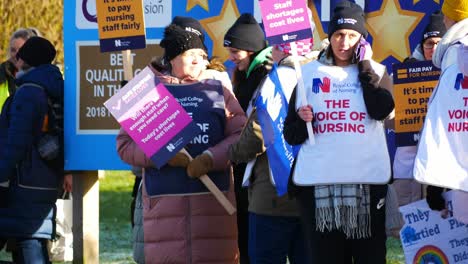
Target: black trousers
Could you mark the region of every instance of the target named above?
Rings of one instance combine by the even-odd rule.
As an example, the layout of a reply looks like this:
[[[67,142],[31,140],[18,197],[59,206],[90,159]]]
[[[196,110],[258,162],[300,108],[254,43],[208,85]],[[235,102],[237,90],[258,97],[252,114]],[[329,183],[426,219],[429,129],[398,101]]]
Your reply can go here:
[[[237,209],[237,215],[238,237],[238,245],[240,256],[240,264],[249,264],[248,247],[249,221],[248,223],[249,216],[248,209],[248,193],[247,188],[242,188],[242,181],[246,165],[245,163],[234,165],[233,169],[234,177],[235,193]]]
[[[296,195],[301,213],[301,218],[304,230],[307,236],[306,241],[308,248],[309,255],[312,264],[321,264],[325,263],[330,264],[386,264],[386,244],[385,221],[385,205],[378,208],[379,201],[386,197],[387,185],[371,185],[370,190],[370,195],[371,233],[371,237],[364,239],[347,239],[343,232],[337,230],[322,232],[316,230],[315,213],[314,187],[297,187]]]

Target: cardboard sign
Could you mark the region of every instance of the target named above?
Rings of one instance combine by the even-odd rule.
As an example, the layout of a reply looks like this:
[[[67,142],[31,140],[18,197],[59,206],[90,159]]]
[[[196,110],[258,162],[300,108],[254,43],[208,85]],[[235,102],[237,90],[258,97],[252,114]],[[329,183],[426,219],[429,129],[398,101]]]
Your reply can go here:
[[[172,0],[143,0],[144,19],[146,28],[162,28],[171,23],[174,9],[173,5]],[[98,28],[96,10],[96,1],[75,0],[75,3],[70,3],[70,5],[74,5],[74,10],[75,22],[77,29],[92,29],[94,30]],[[68,4],[68,0],[67,2],[63,4]]]
[[[431,61],[418,62],[399,64],[393,64],[394,93],[395,105],[395,122],[396,146],[412,146],[417,144],[419,139],[419,133],[422,127],[427,111],[427,103],[433,91],[436,86],[440,76],[440,70],[433,65]]]
[[[215,146],[225,139],[225,122],[226,118],[223,92],[223,88],[220,82],[214,81],[213,84],[199,82],[188,84],[167,84],[166,88],[192,118],[193,122],[197,125],[201,132],[193,138],[184,148],[191,157],[195,157],[201,154],[210,147]],[[146,169],[145,186],[148,195],[152,197],[168,195],[188,195],[202,193],[208,193],[209,189],[200,181],[191,179],[187,174],[186,168],[167,166],[157,169],[150,168]],[[229,169],[222,170],[210,171],[207,175],[212,181],[216,187],[222,191],[228,191],[230,184]]]
[[[141,49],[146,47],[145,27],[143,13],[142,0],[96,0],[97,18],[101,52],[115,51],[119,50],[136,49]]]
[[[102,53],[99,50],[99,44],[96,40],[92,42],[78,42],[76,48],[77,54],[80,58],[76,81],[76,99],[77,107],[73,112],[76,116],[76,133],[82,135],[97,134],[101,135],[110,134],[114,137],[118,132],[120,126],[103,105],[103,103],[118,92],[121,88],[120,82],[124,80],[123,57],[121,51]],[[162,48],[158,45],[150,42],[147,48],[132,51],[131,55],[133,59],[134,70],[132,74],[137,75],[148,63],[148,58],[155,56],[161,56],[163,52]]]
[[[270,45],[290,42],[310,38],[312,38],[312,32],[310,20],[308,13],[308,9],[306,1],[298,1],[288,0],[284,1],[272,0],[259,0],[259,3],[261,10],[265,33],[268,41]]]
[[[147,67],[136,76],[116,94],[104,103],[104,104],[114,117],[141,148],[146,155],[151,159],[158,168],[162,167],[167,161],[195,137],[200,131],[196,124],[192,123],[192,119],[184,109],[158,79],[154,75],[152,71]]]
[[[468,226],[458,221],[450,215],[450,217],[443,219],[440,212],[431,210],[424,199],[399,208],[405,221],[405,225],[400,232],[400,236],[406,260],[406,263],[422,264],[427,263],[445,264],[452,263],[466,263],[468,260]],[[452,192],[444,194],[447,202],[449,210],[452,210]]]

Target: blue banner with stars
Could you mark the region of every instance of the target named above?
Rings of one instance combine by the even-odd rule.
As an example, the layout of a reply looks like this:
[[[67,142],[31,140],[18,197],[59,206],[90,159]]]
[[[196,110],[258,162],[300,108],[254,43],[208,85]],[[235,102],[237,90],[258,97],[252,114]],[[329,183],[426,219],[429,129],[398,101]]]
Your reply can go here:
[[[95,0],[64,0],[64,27],[65,81],[65,150],[66,170],[129,169],[118,157],[115,148],[115,137],[118,132],[119,126],[102,104],[120,89],[120,82],[123,78],[122,54],[116,52],[100,53]],[[189,16],[199,20],[205,31],[205,42],[211,56],[218,56],[232,70],[233,64],[228,61],[228,53],[223,46],[224,34],[242,13],[252,13],[260,21],[261,17],[258,1],[232,0],[143,0],[143,7],[148,48],[132,51],[134,75],[148,64],[151,58],[162,54],[162,50],[158,45],[163,35],[164,27],[168,25],[174,16]],[[384,64],[390,69],[392,63],[399,62],[409,56],[418,43],[433,11],[441,9],[442,0],[356,0],[355,2],[363,7],[366,14],[367,22],[366,26],[370,34],[368,40],[372,45],[375,60]],[[316,27],[314,38],[317,43],[326,36],[333,9],[340,0],[308,0],[308,6],[311,10]]]

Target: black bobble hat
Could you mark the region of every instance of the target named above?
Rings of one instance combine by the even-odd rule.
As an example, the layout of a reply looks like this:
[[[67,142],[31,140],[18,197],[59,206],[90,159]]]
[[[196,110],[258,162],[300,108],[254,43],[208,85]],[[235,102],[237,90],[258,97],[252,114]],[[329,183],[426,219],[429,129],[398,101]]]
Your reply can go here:
[[[198,35],[202,40],[203,43],[205,39],[205,35],[203,29],[203,28],[199,21],[191,17],[179,16],[175,16],[177,17],[174,17],[171,23],[176,25],[180,27],[189,32],[196,33],[194,34]]]
[[[333,16],[329,24],[328,29],[328,38],[330,39],[334,32],[341,29],[349,29],[354,30],[363,35],[364,38],[366,38],[368,34],[365,24],[364,12],[362,8],[357,4],[346,0],[337,4],[333,12]]]
[[[188,50],[193,49],[202,49],[206,51],[204,44],[201,39],[197,34],[187,31],[179,26],[171,24],[165,28],[164,32],[164,36],[159,45],[164,49],[164,56],[167,61],[170,61],[179,55]]]
[[[54,59],[56,55],[56,50],[52,43],[46,39],[38,36],[35,36],[28,39],[24,44],[18,51],[16,56],[22,60],[29,65],[34,67],[45,64],[50,64]]]
[[[224,47],[230,47],[242,50],[256,52],[261,50],[266,47],[266,43],[263,31],[260,26],[256,20],[252,15],[248,13],[242,14],[228,30],[224,37]]]
[[[433,37],[438,37],[442,38],[445,33],[446,33],[446,29],[444,24],[443,21],[443,16],[441,12],[437,11],[431,14],[431,15],[429,24],[428,24],[423,32],[423,36],[421,41],[421,45],[427,39]]]

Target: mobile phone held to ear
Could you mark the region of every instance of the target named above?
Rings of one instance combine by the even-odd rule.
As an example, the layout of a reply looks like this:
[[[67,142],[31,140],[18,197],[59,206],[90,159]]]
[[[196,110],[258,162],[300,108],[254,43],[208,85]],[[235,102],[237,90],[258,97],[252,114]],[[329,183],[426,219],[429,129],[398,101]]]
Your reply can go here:
[[[361,37],[355,49],[355,61],[358,62],[362,61],[363,60],[370,59],[372,56],[372,52],[370,44],[361,36]]]

